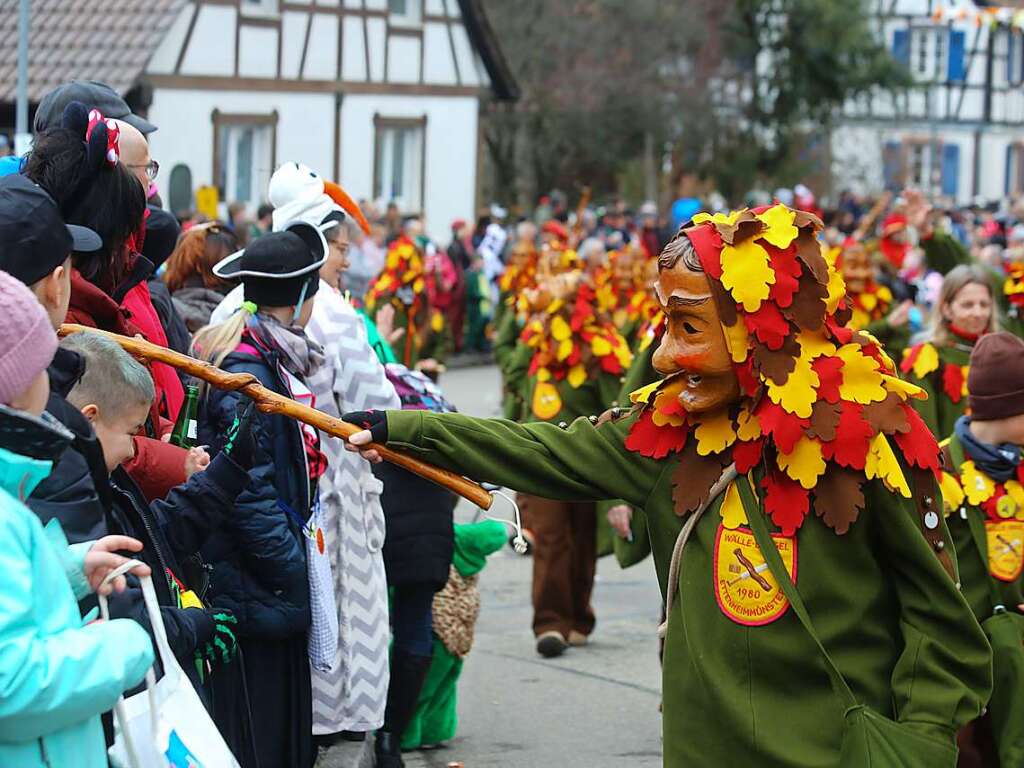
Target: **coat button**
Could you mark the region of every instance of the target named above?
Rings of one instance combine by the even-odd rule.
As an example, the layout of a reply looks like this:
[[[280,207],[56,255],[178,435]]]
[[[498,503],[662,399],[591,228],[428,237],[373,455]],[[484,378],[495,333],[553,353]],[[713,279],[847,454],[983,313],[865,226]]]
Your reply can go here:
[[[567,429],[568,424],[564,421],[560,421],[558,424],[559,428],[564,430]]]
[[[616,406],[611,409],[611,414],[612,418],[617,419],[621,414],[621,407]]]
[[[945,544],[944,541],[940,540],[934,543],[934,547],[936,551],[940,551],[944,549]]]
[[[591,424],[596,424],[598,421],[598,416],[591,414],[588,418]]]
[[[924,524],[927,529],[932,530],[938,527],[939,521],[938,515],[933,511],[929,511],[924,516]]]
[[[933,503],[933,498],[929,496],[925,496],[923,499],[923,502],[926,507],[931,507]]]

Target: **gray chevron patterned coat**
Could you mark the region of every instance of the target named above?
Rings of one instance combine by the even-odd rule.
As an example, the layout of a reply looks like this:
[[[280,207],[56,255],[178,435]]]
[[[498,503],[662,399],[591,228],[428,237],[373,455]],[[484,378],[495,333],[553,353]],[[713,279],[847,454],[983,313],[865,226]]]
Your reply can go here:
[[[347,731],[372,731],[383,724],[389,672],[388,656],[389,626],[386,577],[381,550],[385,536],[384,519],[380,503],[381,483],[372,474],[369,464],[356,454],[345,451],[340,439],[323,435],[322,447],[330,465],[320,484],[326,546],[330,554],[339,616],[339,646],[331,672],[312,671],[313,734],[319,735]],[[401,403],[369,343],[363,321],[348,302],[322,281],[306,333],[325,348],[325,364],[307,382],[315,396],[318,409],[337,417],[347,411],[398,408]]]

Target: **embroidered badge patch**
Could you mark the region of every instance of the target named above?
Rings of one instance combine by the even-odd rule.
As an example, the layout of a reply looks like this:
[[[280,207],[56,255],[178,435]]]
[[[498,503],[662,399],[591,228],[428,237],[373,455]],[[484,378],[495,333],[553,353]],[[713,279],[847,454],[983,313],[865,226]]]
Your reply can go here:
[[[721,611],[734,622],[747,626],[761,626],[775,621],[787,611],[789,603],[770,570],[750,530],[742,527],[731,530],[719,524],[714,551],[714,571],[716,599]],[[779,534],[772,534],[786,569],[795,582],[797,566],[796,539]]]
[[[532,409],[535,416],[543,420],[549,420],[555,418],[562,409],[562,402],[556,386],[549,381],[537,381],[532,401]]]
[[[990,521],[985,522],[990,573],[994,577],[1002,581],[1009,582],[1016,580],[1024,569],[1024,521],[1014,520],[1005,520],[1000,522]]]

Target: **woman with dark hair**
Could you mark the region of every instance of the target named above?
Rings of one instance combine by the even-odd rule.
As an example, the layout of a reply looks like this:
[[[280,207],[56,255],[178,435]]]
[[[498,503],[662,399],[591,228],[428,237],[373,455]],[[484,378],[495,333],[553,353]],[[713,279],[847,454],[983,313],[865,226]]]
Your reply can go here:
[[[119,161],[119,121],[106,119],[97,111],[88,112],[83,104],[74,101],[66,107],[60,125],[38,134],[25,164],[24,174],[54,197],[66,222],[87,226],[99,234],[104,244],[93,254],[72,254],[71,293],[67,321],[130,336],[140,335],[154,343],[167,347],[167,337],[149,295],[146,280],[154,267],[140,255],[147,211],[144,188],[134,174]],[[125,465],[150,500],[163,497],[170,489],[186,480],[185,452],[158,439],[170,429],[184,398],[183,386],[174,369],[156,361],[149,366],[156,390],[154,409],[146,429],[147,436],[135,437],[136,456]]]
[[[194,226],[182,235],[167,263],[167,269],[163,279],[171,293],[175,307],[192,333],[209,324],[211,314],[233,286],[232,282],[221,279],[213,273],[213,266],[238,249],[239,243],[235,233],[220,222],[208,222]]]

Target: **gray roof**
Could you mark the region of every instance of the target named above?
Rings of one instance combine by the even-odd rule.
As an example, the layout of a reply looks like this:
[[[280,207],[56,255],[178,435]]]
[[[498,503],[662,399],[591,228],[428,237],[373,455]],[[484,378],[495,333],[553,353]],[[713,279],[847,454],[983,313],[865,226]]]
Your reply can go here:
[[[102,81],[123,95],[135,85],[150,57],[187,0],[31,0],[29,72],[29,101],[37,102],[54,87],[72,79]],[[18,0],[0,0],[0,102],[12,102],[15,97],[17,78]]]

